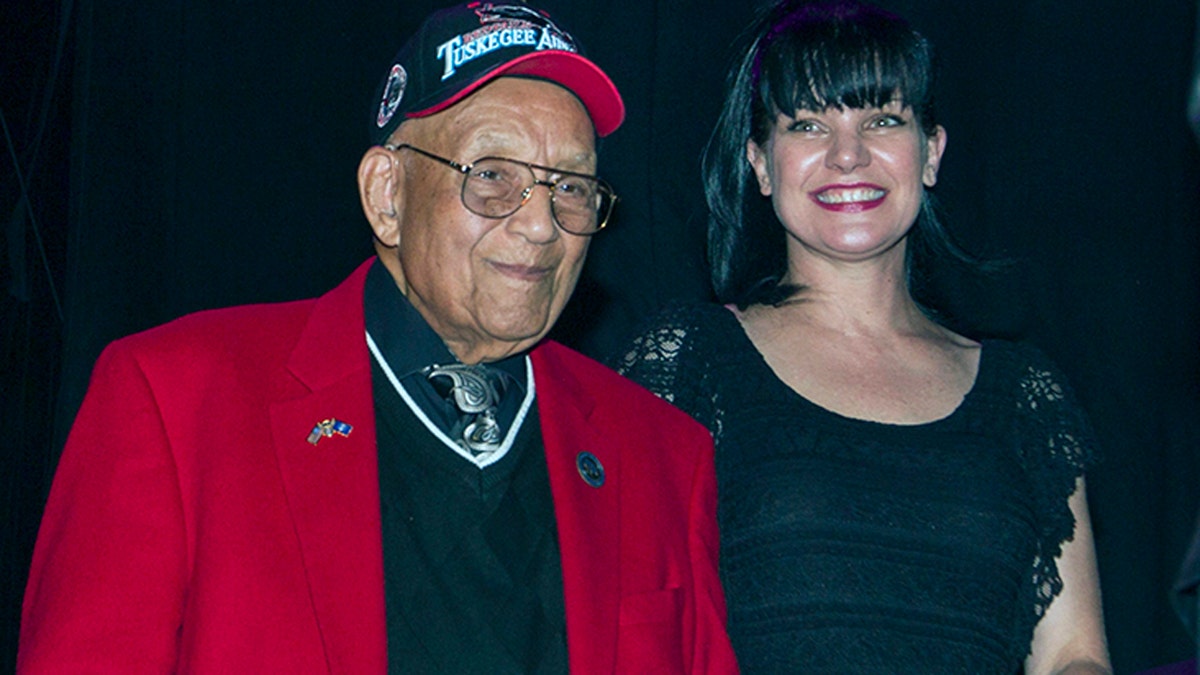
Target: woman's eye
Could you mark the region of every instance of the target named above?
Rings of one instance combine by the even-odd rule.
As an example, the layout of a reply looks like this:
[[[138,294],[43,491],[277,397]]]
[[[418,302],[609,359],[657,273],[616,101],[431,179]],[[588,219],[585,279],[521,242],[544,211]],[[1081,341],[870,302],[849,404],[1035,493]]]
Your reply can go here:
[[[807,120],[797,120],[790,125],[790,130],[803,133],[812,133],[819,130],[819,126],[814,122]]]
[[[873,118],[869,125],[874,128],[882,128],[902,126],[905,124],[904,119],[898,115],[888,114]]]

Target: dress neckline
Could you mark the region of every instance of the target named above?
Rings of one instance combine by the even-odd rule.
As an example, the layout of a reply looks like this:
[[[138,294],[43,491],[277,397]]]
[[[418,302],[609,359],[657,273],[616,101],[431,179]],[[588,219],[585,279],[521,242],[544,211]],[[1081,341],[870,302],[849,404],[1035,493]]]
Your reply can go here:
[[[776,374],[752,340],[735,314],[726,307],[718,306],[718,310],[727,317],[731,328],[754,356],[756,365],[770,375],[769,380],[788,397],[822,416],[845,425],[868,427],[878,429],[919,430],[937,427],[951,422],[964,415],[973,404],[990,370],[991,340],[980,340],[980,357],[973,382],[957,405],[945,416],[932,420],[910,424],[880,421],[854,417],[842,414],[816,403],[791,387]]]

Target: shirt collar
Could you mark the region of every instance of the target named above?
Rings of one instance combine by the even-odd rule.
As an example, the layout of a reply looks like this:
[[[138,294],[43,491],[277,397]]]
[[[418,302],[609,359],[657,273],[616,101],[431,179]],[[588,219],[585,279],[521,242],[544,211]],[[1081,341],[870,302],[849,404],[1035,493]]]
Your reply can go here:
[[[376,259],[368,272],[364,289],[364,305],[365,327],[397,377],[402,378],[419,371],[432,364],[450,364],[459,362],[442,340],[400,290],[382,262]],[[524,392],[526,383],[526,363],[525,352],[488,364],[510,375],[511,382]]]

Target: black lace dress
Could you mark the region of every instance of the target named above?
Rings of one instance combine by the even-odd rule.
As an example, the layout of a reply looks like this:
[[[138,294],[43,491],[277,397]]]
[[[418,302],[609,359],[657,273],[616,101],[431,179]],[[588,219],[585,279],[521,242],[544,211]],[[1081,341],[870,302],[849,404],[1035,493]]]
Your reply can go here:
[[[1005,341],[984,341],[977,380],[959,407],[945,419],[921,425],[893,425],[841,417],[802,398],[775,376],[729,310],[714,305],[670,309],[614,363],[619,370],[688,412],[712,430],[716,441],[722,576],[729,607],[729,630],[741,667],[746,673],[1017,673],[1028,652],[1033,628],[1062,586],[1055,560],[1074,527],[1067,501],[1092,454],[1093,434],[1065,382],[1040,351]]]

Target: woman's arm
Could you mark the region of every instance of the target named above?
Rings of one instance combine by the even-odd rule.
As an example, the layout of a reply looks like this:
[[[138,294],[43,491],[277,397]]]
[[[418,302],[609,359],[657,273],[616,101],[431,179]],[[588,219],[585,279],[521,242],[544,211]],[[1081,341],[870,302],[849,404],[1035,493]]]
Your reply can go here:
[[[1076,488],[1068,502],[1075,521],[1073,538],[1064,544],[1056,562],[1063,585],[1062,591],[1053,601],[1035,629],[1031,653],[1025,663],[1025,672],[1029,675],[1112,673],[1104,630],[1098,574],[1084,480],[1081,476],[1076,483]]]

